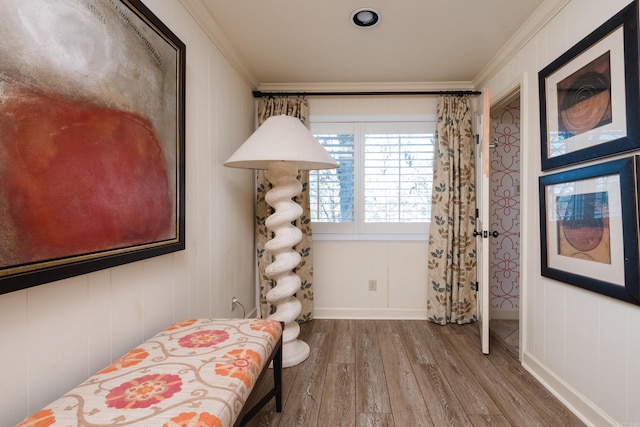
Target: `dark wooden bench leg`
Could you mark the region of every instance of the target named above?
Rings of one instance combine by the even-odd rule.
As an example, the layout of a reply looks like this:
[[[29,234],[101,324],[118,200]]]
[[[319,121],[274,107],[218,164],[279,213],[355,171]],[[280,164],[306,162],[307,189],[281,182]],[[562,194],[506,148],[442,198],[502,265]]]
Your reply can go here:
[[[282,409],[282,357],[283,347],[280,341],[280,346],[273,360],[274,387],[275,396],[276,404],[276,411],[281,413]]]
[[[281,335],[272,353],[263,370],[256,381],[256,385],[260,382],[266,373],[271,362],[273,365],[274,387],[267,392],[252,408],[242,411],[233,427],[239,427],[243,426],[254,416],[275,396],[276,402],[276,412],[282,412],[282,356],[283,348]],[[255,388],[247,399],[248,402],[256,391]],[[283,329],[284,331],[284,324],[281,322]]]

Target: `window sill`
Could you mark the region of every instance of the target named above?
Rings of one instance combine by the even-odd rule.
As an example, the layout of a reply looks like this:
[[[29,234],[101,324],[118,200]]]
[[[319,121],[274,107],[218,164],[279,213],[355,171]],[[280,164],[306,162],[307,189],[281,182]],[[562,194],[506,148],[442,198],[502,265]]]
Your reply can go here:
[[[316,233],[313,234],[313,241],[328,241],[337,242],[341,241],[350,242],[360,241],[365,242],[422,242],[427,243],[428,239],[428,235],[423,233],[409,234],[364,234],[342,233]]]

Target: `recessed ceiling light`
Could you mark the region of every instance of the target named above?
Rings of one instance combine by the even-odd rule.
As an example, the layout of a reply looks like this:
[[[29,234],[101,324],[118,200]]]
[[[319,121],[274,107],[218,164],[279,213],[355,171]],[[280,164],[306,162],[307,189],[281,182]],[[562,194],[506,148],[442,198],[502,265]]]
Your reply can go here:
[[[374,9],[370,8],[362,8],[354,11],[351,15],[351,22],[355,25],[359,27],[368,28],[373,26],[377,24],[380,20],[380,15],[378,11]]]

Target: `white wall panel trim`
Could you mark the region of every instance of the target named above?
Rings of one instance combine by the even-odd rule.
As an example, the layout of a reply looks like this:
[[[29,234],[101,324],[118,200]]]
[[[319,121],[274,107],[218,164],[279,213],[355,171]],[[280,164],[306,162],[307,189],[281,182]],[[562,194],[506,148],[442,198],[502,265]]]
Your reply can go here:
[[[596,405],[591,401],[572,387],[553,372],[545,367],[540,361],[531,354],[526,351],[522,353],[522,366],[536,378],[540,382],[557,398],[566,406],[588,426],[620,426],[620,424],[610,417]]]
[[[315,307],[315,313],[314,317],[317,319],[355,319],[378,320],[382,319],[387,320],[427,320],[427,314],[425,309],[396,309],[376,308],[364,309],[342,308],[323,308]]]

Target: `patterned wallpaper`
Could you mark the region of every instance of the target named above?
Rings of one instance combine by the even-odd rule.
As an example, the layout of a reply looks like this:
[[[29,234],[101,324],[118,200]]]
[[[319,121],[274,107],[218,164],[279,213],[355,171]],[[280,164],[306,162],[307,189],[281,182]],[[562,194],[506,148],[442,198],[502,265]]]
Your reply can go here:
[[[520,99],[517,98],[497,112],[492,111],[491,134],[492,140],[496,147],[491,149],[490,202],[490,231],[497,230],[500,235],[496,238],[490,238],[490,255],[491,309],[510,310],[519,309],[520,255]]]

